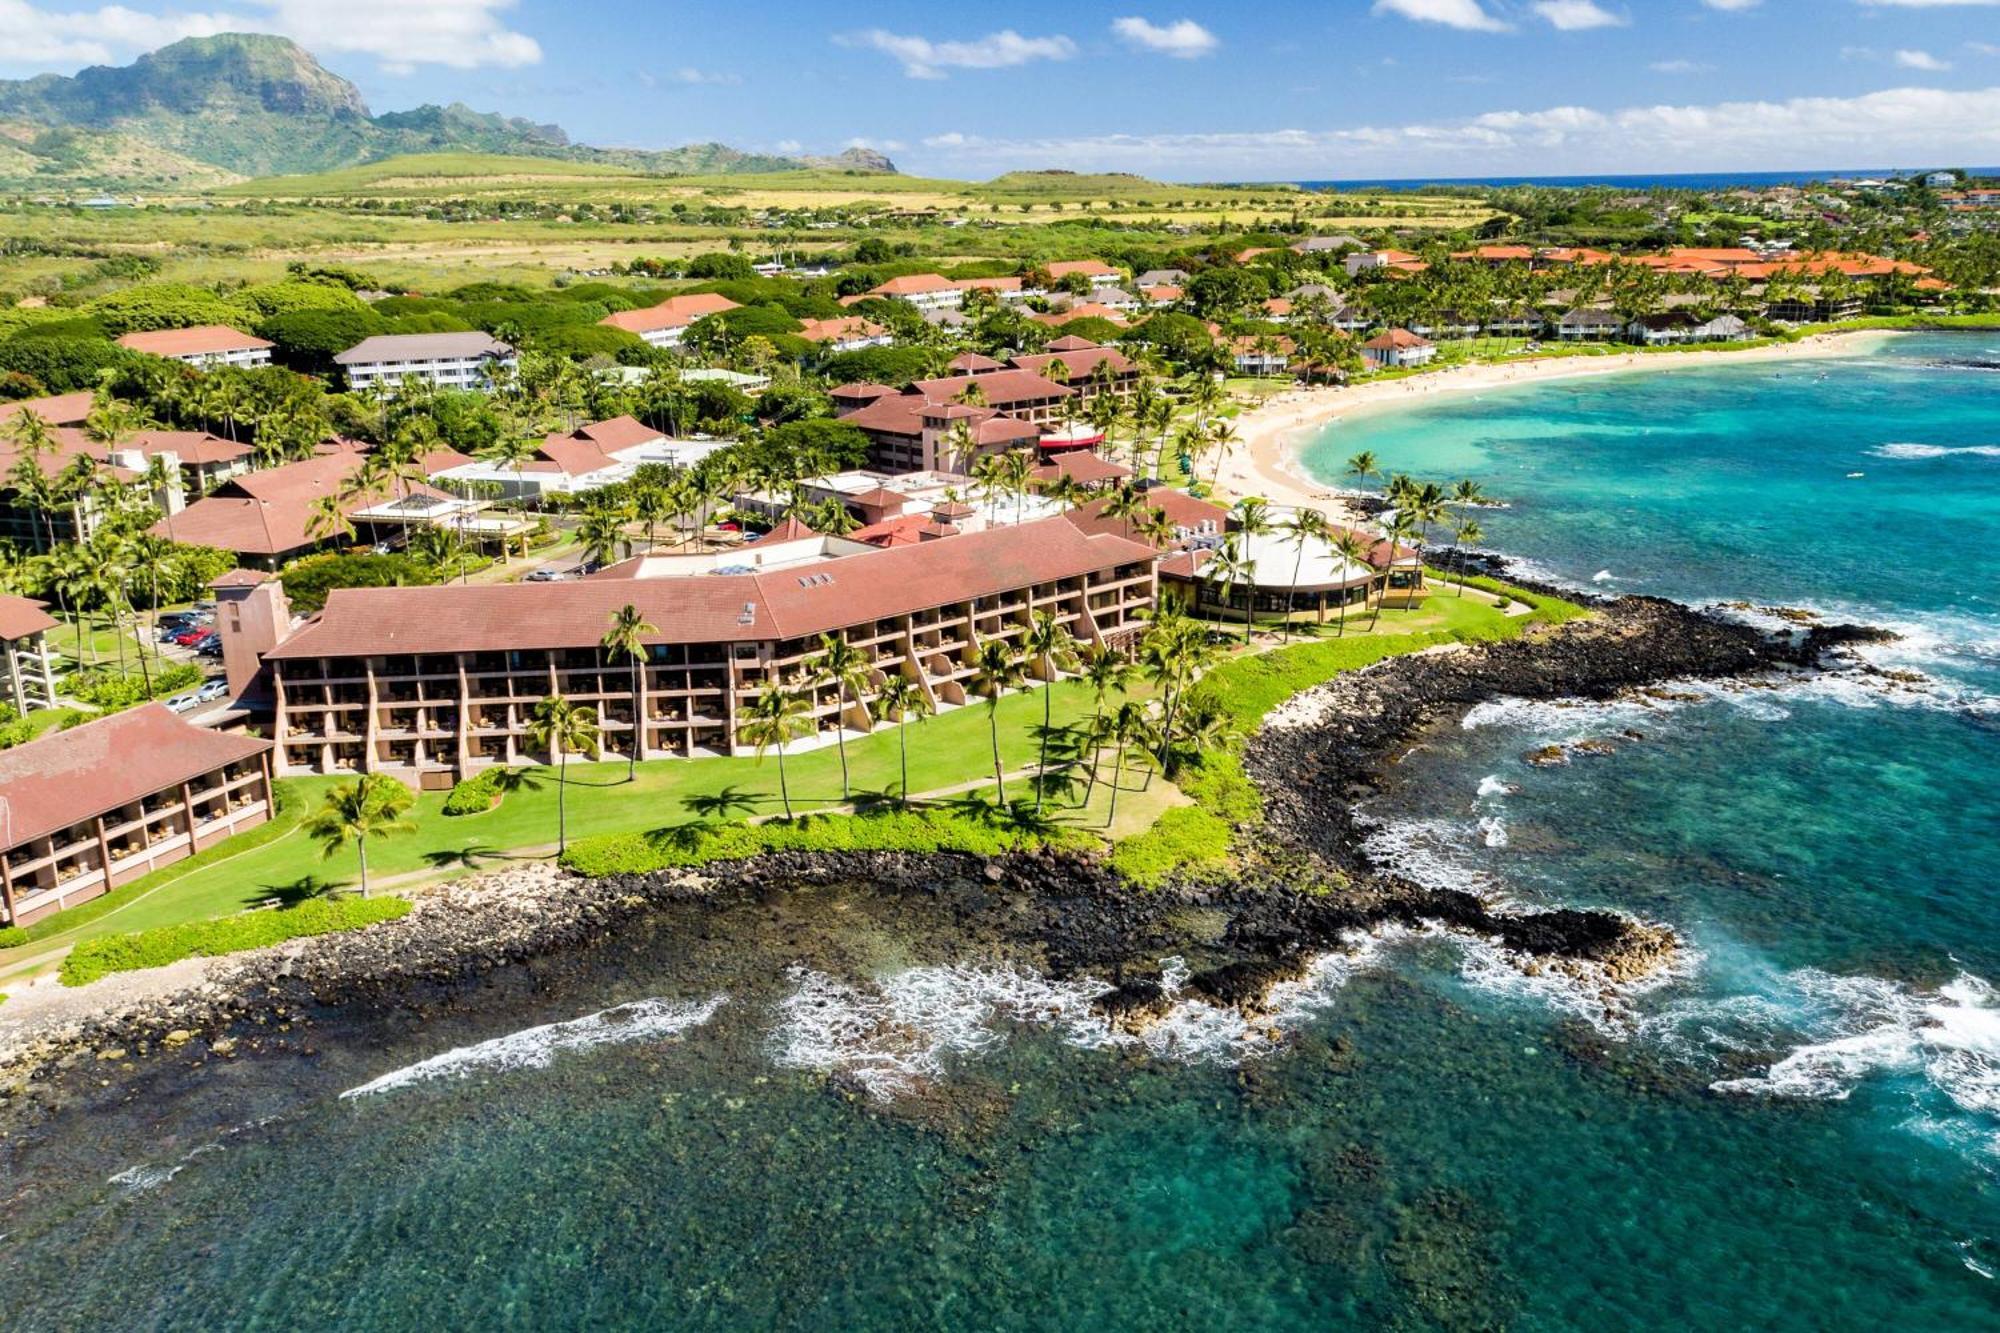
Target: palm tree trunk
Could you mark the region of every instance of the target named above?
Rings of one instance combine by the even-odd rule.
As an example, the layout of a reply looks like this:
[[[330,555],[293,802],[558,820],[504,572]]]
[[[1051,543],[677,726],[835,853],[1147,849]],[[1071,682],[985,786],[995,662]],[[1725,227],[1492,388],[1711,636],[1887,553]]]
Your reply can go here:
[[[792,807],[790,802],[788,784],[784,759],[784,741],[780,740],[777,749],[777,755],[781,789],[781,796],[786,820],[790,821],[793,817]]]
[[[357,837],[356,841],[360,872],[361,895],[364,899],[370,897],[370,890],[365,837]]]
[[[628,783],[636,781],[636,763],[644,743],[645,723],[640,686],[640,662],[635,656],[632,667],[634,712],[633,717],[633,729],[628,754]]]
[[[909,801],[909,788],[907,758],[907,719],[904,719],[898,729],[900,750],[901,782],[899,802],[902,808],[907,809]]]
[[[1004,780],[997,729],[997,707],[999,696],[997,689],[989,708],[989,722],[998,800],[1003,806],[1006,802]]]
[[[1048,736],[1051,724],[1051,694],[1052,682],[1045,681],[1044,690],[1044,722],[1040,737],[1035,808],[1037,814],[1041,813],[1046,785],[1047,757]]]
[[[1288,598],[1285,610],[1281,642],[1288,643],[1291,631],[1293,608],[1303,556],[1303,543],[1300,543],[1295,558],[1295,565],[1288,593]]]
[[[840,711],[845,699],[845,687],[837,690],[836,699],[837,704],[835,721],[836,739],[842,775],[843,801],[851,801],[851,788],[844,736],[844,720]]]
[[[1114,761],[1114,772],[1110,781],[1111,796],[1107,818],[1106,828],[1110,828],[1115,823],[1116,809],[1120,787],[1127,740],[1121,734]]]
[[[1090,759],[1086,781],[1086,791],[1082,803],[1086,808],[1094,793],[1094,789],[1097,779],[1097,771],[1102,747],[1097,738],[1101,735],[1101,701],[1093,711],[1093,721],[1090,733],[1092,743]]]
[[[568,749],[566,743],[559,751],[559,793],[558,797],[559,811],[559,838],[558,857],[562,856],[566,851],[566,768]]]

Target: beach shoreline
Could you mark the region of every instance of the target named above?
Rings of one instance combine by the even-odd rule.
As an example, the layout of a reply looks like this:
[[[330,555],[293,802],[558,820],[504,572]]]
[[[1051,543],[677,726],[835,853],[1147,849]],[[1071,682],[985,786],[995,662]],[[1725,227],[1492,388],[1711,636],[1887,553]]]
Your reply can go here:
[[[1458,395],[1579,378],[1727,365],[1823,359],[1864,355],[1902,335],[1892,331],[1870,330],[1814,335],[1796,342],[1735,349],[1719,348],[1679,352],[1633,352],[1593,357],[1554,357],[1506,363],[1479,363],[1393,380],[1348,387],[1314,387],[1286,391],[1236,419],[1240,442],[1220,465],[1216,492],[1223,500],[1255,495],[1279,507],[1318,507],[1332,519],[1358,520],[1341,489],[1311,476],[1303,469],[1299,451],[1304,439],[1335,422],[1383,411],[1403,410]]]

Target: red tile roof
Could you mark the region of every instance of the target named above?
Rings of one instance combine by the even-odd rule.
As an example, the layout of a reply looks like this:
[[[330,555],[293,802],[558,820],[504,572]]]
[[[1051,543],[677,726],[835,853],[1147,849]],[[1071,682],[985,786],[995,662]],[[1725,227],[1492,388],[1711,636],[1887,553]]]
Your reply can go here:
[[[334,589],[322,613],[268,654],[276,660],[373,655],[596,646],[613,612],[630,602],[658,629],[646,642],[746,642],[797,638],[1153,558],[1150,548],[1114,535],[1087,535],[1072,524],[1053,519],[965,534],[955,540],[855,554],[806,567],[765,573],[562,583]]]
[[[1035,479],[1042,482],[1051,482],[1065,476],[1086,485],[1125,479],[1133,475],[1130,469],[1085,449],[1076,449],[1057,455],[1034,472]]]
[[[243,555],[278,556],[309,546],[317,539],[306,534],[314,501],[323,495],[342,495],[347,479],[362,466],[367,455],[358,449],[342,447],[294,463],[233,478],[209,496],[192,504],[172,518],[172,538],[182,543],[209,546]],[[349,515],[392,498],[392,489],[379,485],[344,506]],[[449,450],[422,459],[421,465],[429,474],[472,461]],[[442,495],[438,490],[420,484],[406,488],[408,493]],[[166,537],[169,527],[164,520],[149,530]]]
[[[815,343],[833,342],[851,339],[872,339],[884,336],[888,331],[885,327],[858,316],[840,318],[810,319],[803,321],[801,330],[796,336]]]
[[[0,404],[0,422],[4,422],[20,411],[33,411],[53,425],[81,425],[94,405],[94,395],[89,390]]]
[[[923,294],[954,289],[955,284],[941,275],[933,273],[897,276],[877,285],[867,294],[876,296],[897,297]]]
[[[161,791],[169,791],[229,763],[258,756],[271,748],[264,740],[193,727],[159,704],[149,704],[0,752],[0,793],[4,793],[6,818],[0,820],[0,848],[17,846]]]
[[[1088,260],[1054,262],[1045,266],[1050,276],[1059,279],[1070,275],[1097,276],[1118,276],[1119,270],[1101,261],[1092,259]]]
[[[1136,372],[1137,366],[1116,349],[1093,345],[1088,347],[1067,347],[1040,354],[1015,357],[1011,363],[1016,368],[1032,372],[1039,376],[1047,376],[1055,361],[1062,362],[1068,374],[1068,382],[1072,384],[1088,381],[1093,378],[1100,364],[1108,364],[1114,374],[1122,376]]]
[[[1430,341],[1405,329],[1399,328],[1392,328],[1363,343],[1363,347],[1369,349],[1384,350],[1434,346]]]
[[[204,325],[178,329],[132,332],[117,339],[119,345],[139,352],[165,357],[215,355],[236,351],[271,349],[275,344],[224,325]]]
[[[969,387],[976,386],[988,405],[999,407],[1009,404],[1061,398],[1070,395],[1074,390],[1055,383],[1027,369],[1012,369],[973,376],[967,375],[917,381],[912,388],[930,402],[941,403],[955,399]]]
[[[0,595],[0,641],[16,641],[56,628],[59,622],[45,613],[46,603],[20,596]]]
[[[739,308],[739,304],[715,293],[701,293],[671,297],[653,307],[612,313],[599,321],[600,325],[618,328],[635,334],[687,327],[702,318]]]
[[[1156,487],[1144,493],[1149,508],[1164,510],[1170,522],[1179,527],[1198,532],[1204,521],[1210,522],[1213,532],[1222,533],[1227,527],[1228,512],[1225,508],[1190,496],[1184,492],[1168,487]],[[1112,497],[1105,496],[1071,510],[1065,516],[1068,522],[1083,532],[1125,536],[1126,520],[1108,517],[1104,512]],[[1138,520],[1135,516],[1132,530],[1136,537]]]

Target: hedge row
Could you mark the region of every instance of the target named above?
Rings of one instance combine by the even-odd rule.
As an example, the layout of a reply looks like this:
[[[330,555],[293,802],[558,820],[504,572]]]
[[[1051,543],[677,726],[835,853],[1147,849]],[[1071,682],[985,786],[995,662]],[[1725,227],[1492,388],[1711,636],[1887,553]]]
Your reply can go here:
[[[66,986],[80,986],[114,973],[163,966],[192,956],[212,957],[281,943],[289,940],[358,928],[405,916],[413,905],[405,899],[375,898],[314,899],[286,909],[248,912],[211,921],[194,922],[90,939],[77,944],[61,965],[60,980]]]
[[[73,697],[100,709],[124,708],[154,698],[166,697],[199,685],[206,676],[201,666],[191,663],[162,664],[151,672],[151,694],[147,692],[145,676],[137,672],[126,674],[113,669],[92,670],[75,677],[65,691]]]
[[[575,841],[561,859],[564,867],[590,877],[642,873],[752,857],[769,852],[838,852],[887,851],[923,854],[948,851],[990,856],[1051,846],[1080,851],[1096,846],[1096,839],[1078,830],[1062,828],[1030,829],[947,810],[927,809],[850,815],[816,815],[759,824],[696,824],[635,834],[608,835]]]

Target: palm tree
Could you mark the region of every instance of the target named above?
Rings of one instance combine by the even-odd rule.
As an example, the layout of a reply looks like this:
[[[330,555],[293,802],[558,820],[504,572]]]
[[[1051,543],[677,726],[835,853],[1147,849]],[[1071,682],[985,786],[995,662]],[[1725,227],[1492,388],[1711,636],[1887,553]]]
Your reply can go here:
[[[1281,522],[1278,527],[1295,545],[1295,562],[1289,589],[1283,631],[1283,641],[1289,641],[1293,610],[1305,547],[1310,542],[1325,542],[1329,535],[1329,526],[1322,512],[1312,509],[1300,509],[1288,520]]]
[[[1226,605],[1235,588],[1240,585],[1246,590],[1246,604],[1244,614],[1244,645],[1250,645],[1253,628],[1256,562],[1245,554],[1237,538],[1239,534],[1232,533],[1227,536],[1203,568],[1202,577],[1212,584],[1220,584],[1224,590],[1223,601]]]
[[[1346,461],[1345,472],[1364,485],[1368,479],[1381,476],[1379,461],[1374,451],[1364,451],[1355,454]]]
[[[600,505],[586,513],[578,528],[579,543],[585,560],[598,565],[609,565],[630,554],[631,542],[625,528],[626,516],[624,511]]]
[[[1219,484],[1220,470],[1234,446],[1240,442],[1240,437],[1233,424],[1226,420],[1217,420],[1208,427],[1207,435],[1216,452],[1216,464],[1211,482],[1212,486]]]
[[[551,754],[558,766],[559,856],[566,852],[566,766],[569,755],[594,750],[598,741],[598,719],[594,709],[575,704],[562,696],[551,694],[536,704],[532,713],[529,731],[532,740]]]
[[[362,897],[370,896],[367,841],[413,831],[416,825],[406,816],[415,798],[411,790],[399,782],[382,774],[364,774],[354,781],[337,785],[325,794],[319,807],[303,827],[308,837],[321,846],[323,857],[329,859],[351,842],[357,849]]]
[[[754,745],[759,762],[767,748],[776,747],[783,807],[787,821],[793,817],[785,765],[785,746],[810,727],[810,705],[802,695],[785,689],[773,681],[760,693],[748,714],[742,729],[744,738]]]
[[[1409,510],[1398,510],[1389,528],[1389,534],[1391,546],[1389,574],[1385,574],[1383,589],[1378,593],[1374,613],[1371,619],[1371,630],[1376,627],[1386,594],[1389,578],[1393,573],[1397,558],[1406,540],[1411,543],[1410,550],[1417,551],[1416,543],[1422,522]]]
[[[1463,597],[1465,587],[1464,558],[1465,547],[1483,540],[1484,532],[1476,518],[1468,516],[1461,519],[1454,527],[1454,544],[1453,553],[1457,566],[1458,597]]]
[[[901,776],[899,802],[905,809],[908,805],[909,785],[907,764],[908,724],[911,719],[925,716],[934,711],[930,695],[918,681],[902,674],[888,676],[873,702],[873,709],[879,718],[892,719],[898,723]]]
[[[330,542],[342,537],[353,538],[355,530],[345,511],[342,496],[329,494],[318,497],[311,503],[305,528],[306,535],[319,541]]]
[[[836,690],[835,732],[841,767],[843,801],[851,800],[851,789],[844,738],[845,726],[841,712],[850,693],[859,706],[872,685],[872,664],[868,655],[843,638],[833,634],[822,634],[820,653],[808,662],[807,668],[815,685],[831,684]]]
[[[601,647],[614,662],[621,655],[629,659],[631,672],[633,719],[631,740],[628,752],[628,782],[636,780],[636,764],[644,745],[646,720],[644,714],[641,671],[647,654],[646,637],[659,633],[657,627],[646,621],[635,605],[629,603],[612,613],[611,626],[601,641]]]
[[[1109,731],[1116,742],[1113,776],[1110,780],[1111,794],[1106,827],[1111,827],[1115,823],[1117,799],[1121,788],[1125,756],[1129,744],[1138,743],[1143,749],[1155,739],[1145,707],[1137,701],[1127,700],[1121,704],[1111,718]]]
[[[1109,696],[1114,692],[1122,694],[1128,689],[1135,669],[1132,663],[1121,654],[1101,644],[1095,644],[1086,649],[1082,666],[1082,680],[1093,693],[1093,713],[1089,734],[1092,752],[1084,802],[1087,807],[1094,790],[1103,735],[1104,709]]]
[[[1103,511],[1104,517],[1124,521],[1125,535],[1129,540],[1132,534],[1132,520],[1146,512],[1150,507],[1144,493],[1128,483],[1121,483],[1113,491],[1107,500]]]
[[[1051,611],[1043,610],[1034,613],[1027,632],[1022,638],[1022,649],[1027,658],[1039,663],[1043,681],[1044,719],[1040,736],[1037,789],[1035,808],[1038,814],[1042,807],[1047,767],[1048,740],[1052,724],[1052,687],[1056,674],[1077,664],[1076,642],[1068,629]]]
[[[1333,539],[1333,549],[1346,565],[1359,567],[1370,572],[1368,582],[1363,584],[1364,606],[1366,610],[1373,581],[1372,566],[1369,562],[1369,555],[1373,545],[1352,529],[1344,528],[1336,532]],[[1347,600],[1344,586],[1341,593],[1338,634],[1343,637],[1347,615]]]
[[[981,645],[973,660],[975,687],[986,695],[996,786],[1000,803],[1005,804],[1006,796],[997,727],[997,710],[1002,697],[1009,691],[1019,687],[1025,682],[1025,667],[1019,652],[1005,640],[991,639]]]

